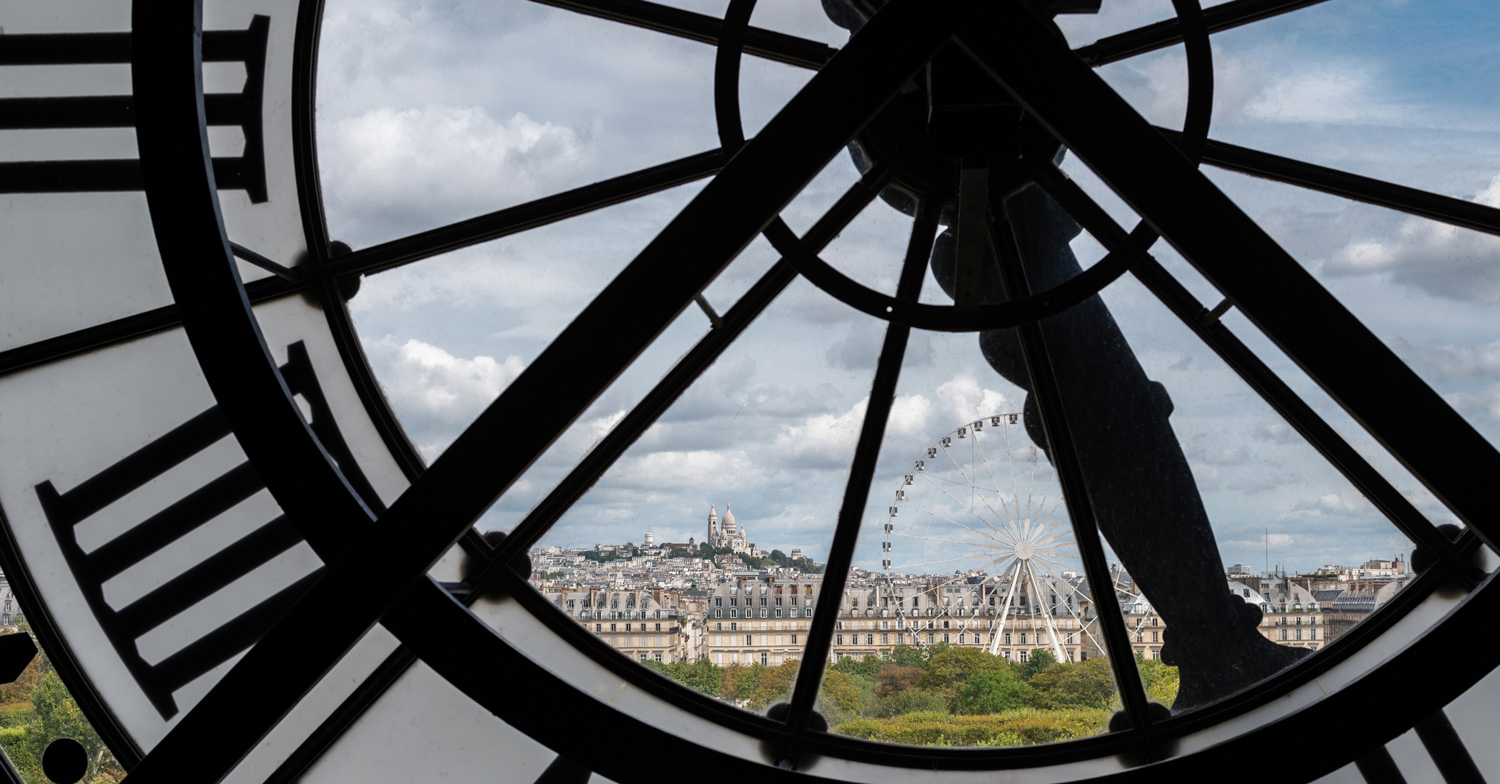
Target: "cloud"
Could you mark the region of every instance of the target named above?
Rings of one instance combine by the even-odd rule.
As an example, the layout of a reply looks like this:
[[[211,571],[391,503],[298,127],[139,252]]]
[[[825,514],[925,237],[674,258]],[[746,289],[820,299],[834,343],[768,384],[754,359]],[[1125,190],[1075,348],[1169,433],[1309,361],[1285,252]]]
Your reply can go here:
[[[365,350],[394,408],[402,413],[404,423],[426,457],[434,457],[489,405],[525,368],[524,360],[513,354],[500,361],[488,356],[457,357],[438,347],[413,338],[401,344],[391,335],[377,341],[366,341]]]
[[[1500,420],[1500,384],[1496,384],[1485,391],[1476,393],[1450,393],[1443,396],[1455,410],[1464,415],[1484,414],[1493,419]]]
[[[1280,444],[1298,443],[1302,440],[1300,436],[1293,428],[1281,421],[1270,421],[1262,424],[1255,429],[1252,436],[1258,440],[1265,440]]]
[[[1500,301],[1500,237],[1423,219],[1409,218],[1402,222],[1393,236],[1354,240],[1336,251],[1324,267],[1324,272],[1331,275],[1363,275],[1388,272],[1397,281],[1445,298],[1486,303]],[[1474,203],[1500,208],[1500,174],[1473,198]]]
[[[1446,379],[1471,378],[1482,378],[1500,374],[1500,340],[1477,347],[1467,347],[1448,344],[1433,347],[1421,353],[1416,359],[1437,376]]]
[[[323,182],[333,206],[341,213],[368,218],[412,221],[413,212],[431,225],[472,216],[561,190],[564,184],[594,167],[590,135],[554,123],[537,121],[520,111],[499,122],[480,106],[435,105],[399,110],[383,106],[327,125]]]
[[[829,366],[850,370],[869,370],[875,368],[882,348],[886,332],[885,326],[881,323],[865,320],[861,320],[852,324],[847,335],[829,347],[826,354]],[[903,367],[928,365],[932,362],[934,351],[930,338],[926,333],[917,332],[909,336],[903,359]]]
[[[1011,413],[1019,411],[1019,405],[1012,403],[1002,392],[982,387],[973,376],[961,375],[953,378],[936,388],[936,395],[953,418],[954,427],[980,418],[1003,413]]]

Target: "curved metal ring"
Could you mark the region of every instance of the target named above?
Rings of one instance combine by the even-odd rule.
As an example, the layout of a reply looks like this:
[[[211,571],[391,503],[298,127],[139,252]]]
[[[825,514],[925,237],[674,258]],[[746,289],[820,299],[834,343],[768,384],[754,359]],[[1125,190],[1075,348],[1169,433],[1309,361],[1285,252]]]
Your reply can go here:
[[[778,215],[762,230],[765,237],[806,279],[835,298],[871,316],[910,327],[943,332],[985,331],[1014,327],[1056,314],[1093,296],[1124,274],[1161,236],[1141,220],[1120,247],[1108,252],[1103,259],[1057,287],[1022,298],[961,311],[954,306],[905,302],[865,286],[837,270],[809,249]],[[1188,64],[1189,88],[1181,150],[1197,165],[1206,143],[1212,110],[1213,72],[1208,32],[1199,0],[1172,0],[1183,27]],[[715,60],[715,117],[721,145],[728,154],[745,143],[738,93],[739,72],[745,37],[757,0],[731,0],[725,16]]]

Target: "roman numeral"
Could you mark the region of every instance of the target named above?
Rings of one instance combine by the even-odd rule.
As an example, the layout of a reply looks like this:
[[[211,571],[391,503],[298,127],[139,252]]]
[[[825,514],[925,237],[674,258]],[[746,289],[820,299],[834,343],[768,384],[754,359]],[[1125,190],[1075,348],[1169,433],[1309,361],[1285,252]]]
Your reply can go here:
[[[205,94],[206,115],[209,126],[239,126],[246,140],[243,156],[213,158],[214,176],[220,190],[245,190],[254,204],[267,201],[262,118],[262,106],[269,17],[257,15],[246,30],[203,32],[203,58],[205,62],[243,62],[248,78],[239,94]],[[135,158],[12,162],[0,163],[0,193],[94,192],[143,190],[140,163]],[[110,96],[16,98],[0,99],[0,130],[31,129],[124,128],[135,127],[133,96]],[[114,64],[131,63],[131,33],[4,35],[0,40],[0,66]]]
[[[78,542],[74,527],[231,434],[230,426],[218,407],[212,407],[64,493],[58,493],[50,480],[36,486],[36,492],[66,561],[99,624],[141,688],[165,720],[178,712],[172,693],[252,645],[316,578],[318,571],[280,589],[243,613],[152,665],[138,651],[137,641],[145,634],[304,541],[286,515],[277,516],[143,596],[117,608],[107,604],[102,585],[265,488],[248,460],[215,478],[103,544],[85,552]],[[310,426],[350,482],[372,508],[383,511],[383,507],[336,428],[302,342],[289,346],[289,362],[280,368],[290,388],[311,408]]]

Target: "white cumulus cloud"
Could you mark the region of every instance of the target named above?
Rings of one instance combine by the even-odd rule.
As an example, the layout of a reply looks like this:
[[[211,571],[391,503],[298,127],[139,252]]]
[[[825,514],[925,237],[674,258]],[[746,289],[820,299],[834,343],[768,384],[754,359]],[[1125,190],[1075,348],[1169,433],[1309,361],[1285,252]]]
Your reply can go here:
[[[372,217],[414,213],[428,216],[428,222],[445,221],[490,211],[556,191],[594,164],[587,136],[565,126],[538,121],[519,111],[503,121],[492,118],[482,106],[434,105],[400,110],[382,107],[332,122],[324,145],[323,183],[337,212]]]
[[[1409,218],[1402,222],[1394,236],[1361,239],[1350,242],[1333,254],[1323,270],[1329,274],[1348,275],[1391,273],[1397,281],[1415,286],[1435,295],[1461,300],[1488,302],[1500,301],[1500,237],[1423,219]],[[1476,203],[1500,208],[1500,174],[1472,200]]]

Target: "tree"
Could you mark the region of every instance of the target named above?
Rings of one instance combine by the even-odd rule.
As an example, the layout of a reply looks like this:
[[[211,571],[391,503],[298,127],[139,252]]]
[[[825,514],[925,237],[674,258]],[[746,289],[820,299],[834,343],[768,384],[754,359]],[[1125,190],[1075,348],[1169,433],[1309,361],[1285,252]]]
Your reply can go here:
[[[1010,668],[976,672],[971,674],[959,696],[959,712],[970,714],[993,714],[1024,707],[1030,690],[1021,673]]]
[[[882,665],[880,658],[873,655],[868,655],[859,659],[852,657],[842,657],[830,666],[830,670],[836,670],[847,674],[873,678]]]
[[[825,674],[818,701],[818,709],[831,726],[844,723],[857,717],[863,713],[866,706],[866,695],[859,682],[859,677],[834,669],[829,669]]]
[[[1093,708],[1107,709],[1114,704],[1116,689],[1108,658],[1095,657],[1080,663],[1055,663],[1033,676],[1030,682],[1031,689],[1030,704],[1040,709]]]
[[[919,688],[912,688],[878,700],[877,709],[879,716],[889,718],[917,712],[948,712],[950,700],[943,695]]]
[[[770,559],[781,565],[786,565],[789,559],[786,554],[778,549],[773,549],[770,554]]]
[[[903,666],[892,663],[887,663],[878,670],[875,677],[876,683],[875,691],[877,696],[883,698],[892,696],[898,693],[917,688],[917,683],[925,674],[925,670],[920,667]]]
[[[87,772],[83,780],[89,782],[116,782],[124,777],[124,772],[82,713],[56,673],[49,669],[39,681],[31,696],[34,712],[32,719],[24,726],[26,754],[38,768],[45,748],[55,739],[65,737],[72,738],[83,745],[89,761]],[[40,770],[24,770],[22,775],[30,781],[43,782],[48,780]]]
[[[1158,660],[1145,658],[1140,654],[1136,654],[1137,662],[1148,699],[1170,707],[1175,702],[1179,685],[1179,676],[1177,668],[1169,666]]]
[[[1029,682],[1033,676],[1057,662],[1055,656],[1050,652],[1044,649],[1035,649],[1030,654],[1028,660],[1020,665],[1020,674],[1023,680]]]
[[[796,678],[798,666],[797,660],[789,660],[775,667],[764,667],[754,664],[751,669],[760,668],[755,687],[747,701],[747,707],[753,711],[762,712],[778,702],[785,701],[789,696]]]
[[[927,661],[926,672],[918,682],[920,688],[944,695],[954,707],[960,692],[972,674],[983,671],[993,671],[1010,667],[1008,662],[977,648],[961,647],[947,647],[933,653]]]
[[[892,663],[902,667],[917,668],[925,671],[927,665],[928,653],[922,649],[907,644],[899,644],[894,647],[886,658]]]

